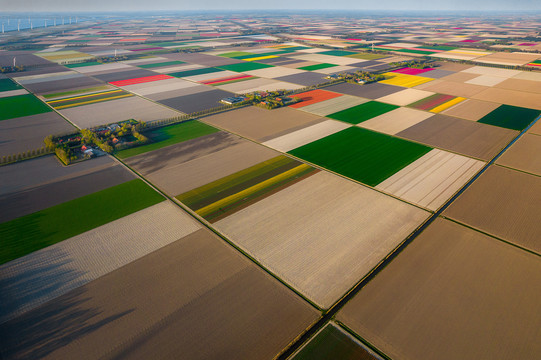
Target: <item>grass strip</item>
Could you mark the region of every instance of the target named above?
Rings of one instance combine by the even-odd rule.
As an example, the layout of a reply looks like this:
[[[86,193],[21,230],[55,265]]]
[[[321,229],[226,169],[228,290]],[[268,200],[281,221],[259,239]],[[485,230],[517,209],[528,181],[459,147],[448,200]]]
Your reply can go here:
[[[2,238],[2,247],[0,247],[0,263],[4,263],[90,230],[153,205],[163,200],[162,196],[139,179],[135,179],[61,204],[43,210],[0,224],[0,238]]]
[[[119,151],[116,156],[123,159],[158,149],[185,141],[197,138],[206,135],[220,131],[215,128],[195,120],[192,120],[181,123],[158,128],[144,132],[144,135],[150,138],[152,142],[144,145]]]

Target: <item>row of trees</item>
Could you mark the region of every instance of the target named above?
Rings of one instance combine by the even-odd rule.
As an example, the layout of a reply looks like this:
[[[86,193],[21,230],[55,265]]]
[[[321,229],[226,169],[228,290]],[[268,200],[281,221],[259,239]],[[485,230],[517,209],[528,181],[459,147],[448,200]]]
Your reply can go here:
[[[41,148],[32,150],[29,150],[25,152],[21,152],[17,154],[13,154],[0,157],[0,164],[4,165],[16,162],[33,158],[48,154],[51,152],[45,147]]]

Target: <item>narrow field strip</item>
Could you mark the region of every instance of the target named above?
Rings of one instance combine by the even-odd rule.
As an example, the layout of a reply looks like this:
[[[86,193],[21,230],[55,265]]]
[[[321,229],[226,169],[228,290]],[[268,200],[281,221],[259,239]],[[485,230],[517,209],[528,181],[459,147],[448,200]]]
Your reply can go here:
[[[121,98],[130,97],[134,95],[123,90],[118,89],[114,90],[73,97],[70,97],[46,102],[54,108],[58,110],[94,103],[107,101]]]
[[[413,75],[409,75],[397,73],[389,72],[383,74],[387,79],[380,81],[380,83],[405,87],[414,87],[431,81],[434,79]]]
[[[144,77],[125,80],[121,80],[117,81],[109,82],[109,84],[120,87],[123,86],[138,84],[156,81],[162,80],[169,79],[173,78],[173,76],[162,74],[158,75],[156,75]]]
[[[211,79],[202,81],[198,81],[201,83],[207,85],[217,85],[217,84],[221,85],[229,83],[238,82],[236,81],[246,80],[254,78],[253,76],[249,75],[241,75],[237,76],[232,76],[220,78]]]
[[[462,97],[457,97],[453,99],[430,110],[430,112],[437,113],[441,112],[450,108],[456,105],[461,102],[466,100],[466,98]]]
[[[40,250],[8,263],[0,267],[0,281],[3,285],[4,299],[0,312],[0,323],[7,321],[44,303],[115,270],[198,230],[201,226],[169,201],[164,201],[46,248]],[[33,284],[31,294],[20,292],[17,286],[21,282]]]
[[[3,245],[0,249],[0,263],[7,262],[97,227],[155,204],[163,200],[162,196],[139,179],[135,179],[49,208],[0,224],[0,236],[3,240]]]
[[[416,109],[428,111],[455,98],[455,96],[442,94],[435,94],[410,104],[408,106]]]

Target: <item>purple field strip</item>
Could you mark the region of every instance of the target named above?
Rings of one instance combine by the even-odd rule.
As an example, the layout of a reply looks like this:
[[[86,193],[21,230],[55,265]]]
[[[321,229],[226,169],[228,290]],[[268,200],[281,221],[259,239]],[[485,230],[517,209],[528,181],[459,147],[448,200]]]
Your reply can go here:
[[[399,69],[392,71],[392,72],[404,74],[409,75],[417,75],[421,74],[434,70],[433,68],[420,69],[416,69],[407,67]]]
[[[427,98],[414,103],[410,105],[412,107],[421,110],[430,110],[454,98],[456,96],[440,94],[436,94]]]

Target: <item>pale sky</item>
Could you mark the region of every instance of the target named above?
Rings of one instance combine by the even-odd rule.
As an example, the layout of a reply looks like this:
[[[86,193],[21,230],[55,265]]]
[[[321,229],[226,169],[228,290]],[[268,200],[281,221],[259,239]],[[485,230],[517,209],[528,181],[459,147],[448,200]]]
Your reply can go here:
[[[169,10],[240,10],[287,9],[304,10],[326,9],[377,10],[454,10],[499,11],[541,11],[541,0],[376,0],[297,0],[293,1],[289,0],[258,1],[250,0],[116,0],[0,0],[0,11],[14,11],[33,12],[46,11],[53,12],[70,11],[131,11],[152,10],[156,11]]]

